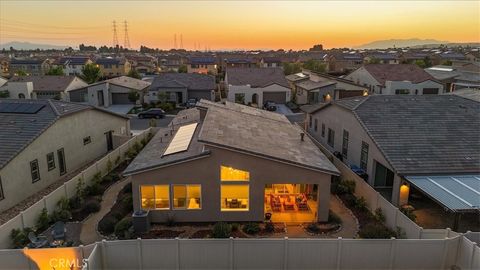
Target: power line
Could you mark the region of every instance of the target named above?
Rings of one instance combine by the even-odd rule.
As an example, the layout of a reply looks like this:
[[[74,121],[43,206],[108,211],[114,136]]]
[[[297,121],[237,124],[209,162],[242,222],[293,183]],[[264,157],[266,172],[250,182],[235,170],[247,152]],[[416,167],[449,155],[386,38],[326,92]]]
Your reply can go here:
[[[0,21],[3,21],[2,24],[8,24],[18,26],[30,27],[35,28],[41,28],[62,29],[81,30],[86,29],[106,29],[106,27],[102,26],[93,26],[73,27],[61,26],[47,25],[34,23],[30,23],[12,20],[8,20],[1,18],[0,17]]]
[[[180,49],[183,49],[183,34],[180,34]]]
[[[130,44],[128,32],[128,25],[126,19],[124,22],[124,48],[130,48]]]
[[[115,47],[119,44],[118,39],[116,24],[116,23],[115,19],[112,23],[113,23],[113,47]]]

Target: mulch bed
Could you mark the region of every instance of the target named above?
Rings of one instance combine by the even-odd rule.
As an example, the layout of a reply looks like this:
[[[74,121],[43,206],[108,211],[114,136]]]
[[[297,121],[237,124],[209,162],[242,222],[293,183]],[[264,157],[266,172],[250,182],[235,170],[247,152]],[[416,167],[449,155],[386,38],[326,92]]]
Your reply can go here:
[[[133,209],[133,205],[127,200],[124,199],[132,196],[131,189],[131,183],[130,183],[123,187],[119,193],[116,201],[109,212],[100,220],[99,224],[105,222],[105,220],[114,218],[119,221],[124,217],[132,215]],[[98,226],[99,231],[104,235],[108,235],[114,232],[104,231],[101,230],[102,226]]]
[[[210,238],[212,236],[213,232],[212,230],[198,230],[190,236],[190,238],[195,239],[206,238]]]
[[[91,213],[86,208],[82,207],[83,208],[72,209],[71,211],[72,217],[72,221],[82,221],[88,217]],[[100,203],[101,201],[101,196],[96,196],[92,197],[86,198],[82,206],[84,206],[91,202],[96,202]]]
[[[358,220],[361,228],[367,224],[374,222],[375,222],[373,215],[368,211],[366,211],[350,206],[348,197],[350,196],[354,196],[355,195],[347,194],[342,194],[337,196],[341,199],[345,206],[347,206],[353,213]]]
[[[141,237],[143,239],[148,239],[167,238],[175,238],[185,232],[185,231],[164,230],[152,230],[148,232],[140,234],[139,237]]]

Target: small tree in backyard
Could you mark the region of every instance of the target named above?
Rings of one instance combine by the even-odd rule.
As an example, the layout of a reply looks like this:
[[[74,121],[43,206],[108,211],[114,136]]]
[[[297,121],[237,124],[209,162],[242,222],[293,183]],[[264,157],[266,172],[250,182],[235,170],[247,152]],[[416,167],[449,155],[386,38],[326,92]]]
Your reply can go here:
[[[138,101],[140,97],[140,94],[138,92],[134,91],[130,91],[128,95],[129,102],[130,101],[134,103],[136,103],[137,99]]]
[[[49,69],[49,71],[44,75],[53,76],[51,75],[59,76],[63,76],[64,74],[63,68],[60,66],[56,66],[58,67],[53,67]]]
[[[28,75],[26,71],[22,70],[19,70],[15,72],[16,76],[27,76]]]
[[[186,65],[183,65],[179,67],[178,72],[179,73],[187,73],[188,70]]]
[[[137,79],[141,79],[141,77],[139,73],[134,69],[132,69],[128,72],[127,76],[133,78]]]
[[[157,96],[158,100],[160,103],[164,103],[166,102],[168,98],[168,94],[164,92],[159,92]]]
[[[50,219],[48,215],[48,212],[46,208],[43,208],[37,220],[36,224],[36,228],[38,232],[41,232],[47,229],[49,225],[50,221]]]
[[[323,63],[319,61],[315,60],[308,60],[308,61],[304,63],[303,67],[307,69],[315,72],[324,73],[326,70],[326,64]]]
[[[82,69],[82,73],[81,78],[86,82],[89,84],[91,84],[97,82],[101,77],[101,71],[98,65],[92,64],[86,64]]]

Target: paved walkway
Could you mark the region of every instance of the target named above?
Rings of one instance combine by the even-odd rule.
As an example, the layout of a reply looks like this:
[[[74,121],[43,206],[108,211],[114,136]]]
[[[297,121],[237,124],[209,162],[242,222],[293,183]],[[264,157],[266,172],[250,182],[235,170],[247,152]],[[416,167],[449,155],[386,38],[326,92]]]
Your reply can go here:
[[[301,224],[287,224],[287,236],[291,238],[335,238],[339,237],[348,238],[354,238],[358,232],[357,227],[357,223],[356,219],[350,214],[349,209],[344,206],[341,202],[340,199],[333,195],[331,195],[330,200],[330,209],[341,218],[342,222],[342,228],[339,232],[330,234],[320,235],[313,236],[306,233]]]
[[[80,235],[80,242],[84,245],[90,244],[103,239],[97,232],[97,226],[100,221],[111,209],[115,203],[117,198],[118,194],[121,190],[126,184],[130,183],[130,178],[126,178],[110,186],[103,196],[102,199],[100,211],[89,216],[83,223]]]

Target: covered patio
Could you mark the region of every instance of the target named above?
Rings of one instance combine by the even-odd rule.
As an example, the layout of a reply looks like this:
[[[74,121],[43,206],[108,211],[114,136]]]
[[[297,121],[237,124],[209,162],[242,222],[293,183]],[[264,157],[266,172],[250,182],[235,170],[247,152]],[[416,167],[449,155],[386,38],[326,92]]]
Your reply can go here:
[[[274,184],[270,185],[267,185],[265,189],[265,214],[271,214],[271,220],[274,222],[299,223],[316,221],[317,217],[318,202],[316,197],[318,186],[311,184]]]
[[[427,204],[425,199],[413,198],[410,199],[411,203],[418,209],[415,211],[421,223],[430,224],[434,225],[438,223],[443,224],[450,221],[453,230],[457,231],[461,227],[465,230],[479,230],[480,206],[480,175],[444,175],[442,176],[408,176],[404,178],[416,189],[438,205],[439,206],[426,207]],[[464,217],[468,228],[459,225]],[[443,208],[443,215],[440,214],[439,208]],[[453,215],[453,222],[451,218]]]

